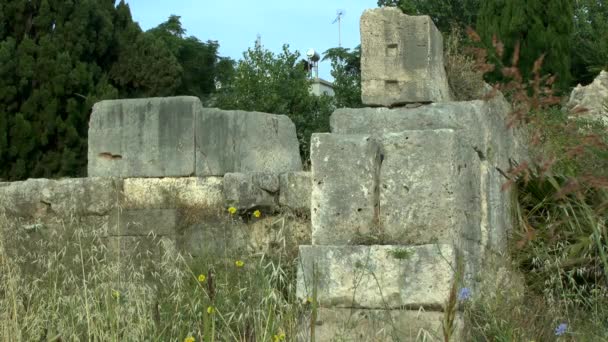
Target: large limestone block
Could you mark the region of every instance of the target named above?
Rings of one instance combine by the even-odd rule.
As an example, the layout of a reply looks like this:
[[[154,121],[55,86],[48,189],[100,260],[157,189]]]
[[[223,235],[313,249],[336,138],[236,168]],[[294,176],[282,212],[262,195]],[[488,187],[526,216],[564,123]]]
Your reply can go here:
[[[443,41],[442,36],[429,16],[410,16],[403,14],[399,8],[385,7],[365,11],[361,18],[361,69],[362,99],[363,103],[372,106],[391,106],[399,104],[421,102],[441,102],[450,100],[449,88],[443,60]]]
[[[575,111],[582,109],[586,109],[588,111],[577,114],[584,118],[601,121],[606,125],[608,125],[608,108],[603,107],[608,105],[608,72],[603,70],[602,70],[592,83],[586,86],[578,85],[574,88],[566,105],[566,110]]]
[[[384,243],[397,244],[425,244],[437,242],[450,243],[462,237],[469,240],[480,241],[479,223],[480,211],[479,191],[480,193],[479,161],[475,152],[470,148],[466,148],[460,141],[458,131],[450,129],[417,130],[386,134],[379,138],[383,147],[384,157],[380,173],[380,223]]]
[[[196,172],[197,176],[220,175],[230,172],[270,172],[277,173],[302,170],[302,164],[299,152],[299,147],[294,123],[285,115],[278,115],[256,112],[234,111],[228,111],[212,108],[203,108],[201,117],[195,122],[196,160]]]
[[[107,215],[110,211],[118,206],[123,183],[121,179],[109,178],[98,178],[80,178],[56,180],[42,179],[29,179],[25,181],[12,182],[5,186],[0,188],[0,210],[4,210],[9,215],[19,217],[41,218],[54,215],[68,217],[72,215],[85,216],[98,216]]]
[[[170,98],[156,98],[113,100],[102,101],[94,105],[89,125],[88,144],[88,176],[141,177],[193,176],[195,171],[194,128],[195,117],[199,115],[203,107],[197,97],[172,97]]]
[[[511,168],[514,162],[521,162],[527,160],[527,152],[525,148],[525,139],[521,130],[507,129],[507,119],[511,108],[502,95],[498,95],[487,101],[478,100],[465,102],[454,102],[434,103],[416,108],[382,108],[338,109],[331,116],[331,132],[341,134],[368,134],[377,138],[387,134],[415,130],[433,130],[448,129],[457,131],[465,148],[474,151],[478,157],[480,193],[481,211],[469,213],[472,220],[478,219],[481,230],[481,241],[482,249],[487,247],[497,251],[504,251],[506,247],[506,236],[512,226],[511,219],[511,191],[504,191],[500,188],[508,180],[502,175]]]
[[[193,207],[203,211],[212,211],[223,210],[225,202],[223,186],[223,177],[189,177],[187,178],[132,178],[124,180],[123,193],[123,208],[130,209],[171,209],[183,207]]]
[[[429,309],[439,309],[443,307],[448,297],[452,282],[456,256],[452,245],[437,244],[410,247],[389,245],[357,246],[300,246],[300,266],[298,272],[297,296],[303,299],[312,297],[314,287],[317,287],[317,299],[321,307],[347,307],[377,309],[392,309],[405,307],[415,309],[422,307]]]
[[[424,341],[430,342],[435,341],[444,341],[443,325],[445,313],[439,312],[431,312],[419,310],[372,310],[333,308],[319,308],[315,326],[315,341],[350,341],[354,342],[387,341],[413,342]],[[462,341],[464,323],[461,316],[457,315],[453,325],[452,341]],[[309,326],[306,326],[300,340],[308,342],[310,334]]]
[[[312,183],[312,177],[310,172],[289,172],[285,173],[280,176],[280,189],[279,202],[281,206],[284,206],[299,212],[309,212],[310,210],[311,193]]]
[[[313,244],[320,245],[346,244],[353,243],[360,237],[373,235],[378,223],[378,177],[381,159],[380,147],[375,140],[365,135],[339,135],[322,133],[312,135],[311,142],[311,166],[312,178],[311,205],[312,237]]]
[[[277,196],[279,188],[279,180],[277,174],[257,173],[227,173],[224,177],[224,194],[227,206],[232,206],[240,210],[246,210],[256,208],[274,209],[277,203]]]

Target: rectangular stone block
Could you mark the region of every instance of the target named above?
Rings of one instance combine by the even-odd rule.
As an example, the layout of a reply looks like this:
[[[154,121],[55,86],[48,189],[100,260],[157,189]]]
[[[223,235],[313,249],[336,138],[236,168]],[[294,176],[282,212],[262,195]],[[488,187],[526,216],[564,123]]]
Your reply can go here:
[[[443,327],[444,313],[412,310],[375,310],[335,308],[331,309],[322,308],[318,309],[315,329],[315,341],[350,341],[354,342],[385,341],[417,342],[422,341],[444,341]],[[452,341],[462,341],[464,324],[461,316],[457,315],[453,327]],[[305,326],[302,336],[310,336],[309,326]]]
[[[43,218],[53,216],[69,217],[73,215],[83,216],[94,215],[106,215],[119,205],[121,192],[123,184],[122,180],[113,178],[94,178],[79,178],[55,180],[47,179],[30,179],[23,181],[7,183],[5,187],[0,187],[0,207],[9,215],[19,217]]]
[[[200,114],[202,106],[198,97],[182,97],[108,100],[99,102],[94,105],[89,125],[88,176],[115,177],[154,177],[193,176],[195,171],[194,128],[195,117]]]
[[[297,137],[294,123],[286,115],[278,115],[256,112],[234,111],[228,111],[212,108],[204,108],[201,115],[195,123],[196,163],[196,175],[201,176],[218,176],[227,173],[270,172],[277,173],[302,170],[302,165]]]
[[[480,191],[479,160],[474,150],[470,148],[466,148],[460,140],[459,132],[451,129],[438,130],[419,130],[385,134],[379,138],[383,147],[384,159],[380,172],[380,223],[385,243],[394,244],[408,244],[451,243],[463,236],[480,242]]]
[[[450,100],[449,88],[443,60],[443,41],[442,36],[429,16],[408,16],[399,9],[394,7],[384,7],[365,11],[362,16],[360,25],[361,35],[361,70],[362,100],[364,104],[374,106],[391,106],[400,104],[422,102],[441,102]]]
[[[378,223],[378,177],[381,159],[380,147],[376,141],[367,135],[340,135],[323,133],[311,135],[311,165],[312,181],[311,204],[312,240],[314,245],[356,244],[358,239],[365,238],[371,238],[375,233]]]
[[[297,296],[303,299],[312,297],[314,287],[316,286],[318,303],[323,307],[337,307],[379,309],[393,309],[406,307],[412,309],[424,308],[428,310],[438,310],[443,308],[448,297],[456,267],[456,254],[452,245],[438,244],[409,247],[385,245],[363,246],[300,246],[300,265],[298,271]]]
[[[155,235],[175,235],[178,222],[178,213],[176,209],[124,209],[119,211],[117,210],[113,212],[110,218],[109,233],[110,236],[146,236],[152,233]]]
[[[212,210],[223,209],[225,204],[225,200],[223,192],[223,177],[207,177],[203,178],[195,177],[189,177],[187,178],[132,178],[124,180],[123,200],[122,207],[128,209],[163,209],[187,207],[192,207],[202,210]]]
[[[311,191],[312,185],[312,177],[310,172],[288,172],[280,175],[280,189],[279,202],[281,206],[287,207],[293,210],[305,212],[310,212]]]
[[[256,208],[274,209],[277,203],[275,194],[265,190],[268,177],[260,177],[260,175],[255,173],[227,173],[224,177],[224,196],[226,201],[226,205],[234,207],[240,210],[246,210]],[[274,175],[275,180],[269,183],[278,183],[278,175]]]

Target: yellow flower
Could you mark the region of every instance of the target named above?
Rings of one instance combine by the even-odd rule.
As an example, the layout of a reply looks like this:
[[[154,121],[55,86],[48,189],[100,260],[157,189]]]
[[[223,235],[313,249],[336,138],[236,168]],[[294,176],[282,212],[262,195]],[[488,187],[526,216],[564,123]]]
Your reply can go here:
[[[184,342],[195,342],[195,338],[191,336],[190,336],[186,338],[185,337]]]
[[[237,209],[234,207],[229,207],[228,210],[229,213],[233,215],[237,212]]]
[[[203,282],[206,280],[206,276],[204,274],[200,274],[198,277],[198,281],[202,283]]]
[[[284,341],[286,337],[286,335],[282,332],[278,333],[280,334],[274,335],[273,339],[274,341],[272,342],[275,342]]]
[[[209,306],[207,309],[208,314],[213,314],[215,312],[215,308],[213,306]]]
[[[111,296],[116,299],[119,299],[120,297],[120,292],[118,290],[112,289],[111,292]]]
[[[244,262],[240,260],[239,260],[235,261],[236,268],[237,267],[239,267],[240,268],[244,266]]]
[[[259,210],[255,210],[253,213],[253,216],[257,218],[259,218],[261,216],[261,212]]]

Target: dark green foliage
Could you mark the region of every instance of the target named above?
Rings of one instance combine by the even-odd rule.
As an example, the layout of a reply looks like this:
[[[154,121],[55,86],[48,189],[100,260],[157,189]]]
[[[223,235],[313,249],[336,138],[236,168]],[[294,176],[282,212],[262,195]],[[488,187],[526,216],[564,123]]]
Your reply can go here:
[[[601,70],[608,70],[608,3],[604,0],[579,0],[575,2],[575,23],[573,43],[572,70],[572,74],[576,76],[573,84],[581,83],[586,84],[591,83]]]
[[[326,96],[318,97],[310,93],[310,82],[305,69],[301,66],[299,53],[290,51],[288,45],[284,45],[282,53],[277,55],[258,46],[244,53],[244,58],[239,61],[229,82],[223,85],[218,93],[215,105],[223,109],[235,109],[288,115],[296,126],[302,157],[307,161],[309,154],[309,145],[310,135],[314,132],[325,132],[329,130],[329,117],[333,109],[330,98]],[[230,63],[225,61],[228,71]]]
[[[218,73],[217,66],[219,62],[226,63],[226,58],[221,59],[218,55],[219,44],[215,41],[207,41],[205,44],[195,37],[185,37],[186,30],[182,28],[179,16],[171,15],[167,21],[145,33],[163,41],[177,60],[181,66],[180,77],[181,81],[178,87],[174,92],[179,95],[190,95],[205,98],[215,91],[215,80],[224,77]],[[224,69],[227,64],[223,64]]]
[[[486,46],[492,46],[493,38],[496,34],[497,39],[503,43],[505,48],[503,56],[490,61],[497,64],[496,71],[488,77],[491,81],[502,80],[502,66],[510,66],[516,45],[520,43],[518,66],[525,80],[530,79],[535,61],[544,54],[544,59],[541,71],[542,75],[550,74],[557,75],[557,83],[562,90],[566,89],[571,79],[570,69],[571,57],[571,40],[574,27],[573,15],[574,7],[572,0],[555,0],[547,2],[543,1],[513,0],[509,1],[499,0],[489,0],[482,3],[477,21],[477,30]]]
[[[88,122],[92,105],[99,100],[123,96],[150,96],[170,94],[177,85],[179,66],[163,43],[146,36],[132,20],[128,6],[122,0],[115,8],[115,1],[73,0],[69,1],[45,0],[13,0],[0,2],[0,178],[14,180],[34,177],[85,176]]]
[[[323,60],[330,60],[332,64],[332,69],[331,74],[334,78],[335,105],[339,108],[347,107],[348,108],[356,108],[363,107],[361,100],[361,66],[360,62],[361,56],[361,48],[360,45],[352,50],[345,48],[334,48],[327,50],[324,54]]]
[[[378,6],[392,6],[399,7],[405,13],[411,15],[429,15],[433,20],[435,24],[441,32],[448,33],[453,25],[457,26],[461,29],[475,25],[479,8],[482,1],[478,0],[453,0],[449,1],[443,0],[378,0]]]

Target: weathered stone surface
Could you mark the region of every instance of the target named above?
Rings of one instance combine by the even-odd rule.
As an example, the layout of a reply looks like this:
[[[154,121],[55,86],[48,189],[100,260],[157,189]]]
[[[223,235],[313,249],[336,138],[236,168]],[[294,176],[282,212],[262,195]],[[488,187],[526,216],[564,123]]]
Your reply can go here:
[[[280,186],[280,182],[279,177],[276,173],[264,172],[257,172],[253,174],[253,179],[254,183],[260,188],[270,193],[275,193],[279,192]]]
[[[110,178],[76,178],[72,179],[53,180],[45,179],[29,179],[25,181],[13,182],[0,188],[0,207],[10,216],[39,218],[50,215],[68,216],[73,215],[83,216],[92,215],[105,215],[118,205],[122,186],[122,180]]]
[[[315,329],[315,341],[348,341],[357,342],[380,341],[398,341],[402,342],[415,341],[444,341],[442,326],[445,314],[441,312],[431,312],[411,310],[368,310],[332,308],[334,309],[320,308],[318,311]],[[455,320],[452,341],[462,341],[464,322],[459,314]],[[308,336],[299,340],[308,342]]]
[[[224,177],[224,195],[227,206],[231,206],[241,210],[246,210],[254,208],[261,208],[272,209],[276,206],[277,200],[275,194],[268,192],[261,187],[259,182],[256,182],[256,175],[252,173],[227,173]],[[275,175],[276,181],[278,184],[278,176]]]
[[[429,16],[410,16],[403,14],[400,9],[392,7],[385,7],[365,11],[362,16],[360,25],[361,35],[361,70],[362,100],[364,104],[375,106],[388,106],[416,102],[441,102],[450,100],[449,88],[443,60],[443,38]]]
[[[479,242],[481,237],[479,230],[479,217],[471,217],[470,214],[480,212],[479,194],[480,190],[479,161],[475,151],[464,146],[460,141],[458,131],[449,129],[415,130],[398,133],[389,133],[378,138],[383,146],[384,158],[380,172],[380,224],[384,243],[405,245],[409,244],[452,243],[462,236]]]
[[[338,109],[331,116],[331,129],[333,133],[344,134],[367,134],[377,138],[389,133],[398,133],[411,130],[428,130],[449,129],[457,131],[465,148],[475,151],[478,157],[480,193],[481,210],[469,212],[470,219],[477,219],[481,228],[481,249],[490,248],[497,252],[506,249],[506,235],[512,227],[510,213],[510,191],[502,191],[501,187],[507,181],[500,173],[509,171],[513,161],[520,162],[528,158],[522,131],[507,129],[506,123],[510,107],[501,94],[487,101],[477,100],[476,101],[435,103],[415,108],[397,108],[393,109],[381,108]],[[470,252],[470,247],[464,248]]]
[[[381,159],[380,147],[375,140],[365,135],[341,135],[321,133],[311,135],[311,162],[312,178],[311,205],[312,239],[314,245],[350,244],[359,237],[373,235],[378,222],[378,177]]]
[[[608,110],[603,106],[608,106],[608,71],[601,71],[591,84],[586,86],[578,85],[574,88],[566,105],[566,109],[572,111],[576,111],[583,108],[588,111],[573,115],[573,117],[580,117],[595,120],[599,120],[608,126]]]
[[[279,202],[281,206],[284,206],[296,211],[309,212],[310,208],[312,181],[312,177],[310,172],[288,172],[280,175],[280,191]]]
[[[226,111],[213,108],[203,108],[201,117],[195,122],[196,160],[196,172],[197,176],[218,175],[223,175],[230,172],[267,172],[280,173],[290,171],[300,171],[302,167],[295,127],[292,121],[285,115],[276,115],[257,112],[231,111]]]
[[[123,199],[124,197],[123,208],[130,209],[159,209],[168,208],[191,207],[197,208],[201,210],[216,211],[219,209],[223,209],[225,202],[223,191],[223,177],[207,177],[203,178],[192,177],[188,178],[133,178],[124,180]]]
[[[120,211],[116,210],[110,216],[109,232],[107,233],[112,236],[146,236],[150,234],[159,235],[174,235],[178,224],[178,211],[175,209],[125,209]]]
[[[297,297],[302,298],[311,297],[316,278],[317,300],[322,307],[347,307],[377,309],[414,308],[424,307],[428,309],[441,309],[448,297],[455,267],[455,253],[452,246],[438,244],[411,247],[383,245],[365,246],[300,246],[300,266],[298,272]],[[316,269],[316,277],[313,274],[313,264]]]
[[[195,117],[200,115],[202,108],[199,98],[193,97],[172,97],[170,98],[157,98],[109,100],[99,102],[94,105],[89,125],[88,175],[107,177],[152,177],[193,176],[195,171],[194,128]]]

